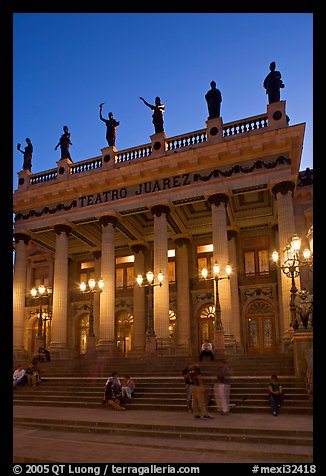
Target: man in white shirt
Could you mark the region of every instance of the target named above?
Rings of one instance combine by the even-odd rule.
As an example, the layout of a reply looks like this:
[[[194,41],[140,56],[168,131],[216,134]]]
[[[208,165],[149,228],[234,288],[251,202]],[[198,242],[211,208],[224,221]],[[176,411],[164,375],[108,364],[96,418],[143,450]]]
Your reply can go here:
[[[211,343],[206,339],[202,345],[200,354],[199,359],[199,361],[202,361],[202,358],[205,356],[209,356],[211,361],[214,361],[213,347]]]
[[[22,366],[20,363],[13,374],[13,388],[14,390],[17,385],[24,385],[25,383],[25,378],[26,370],[22,368]]]

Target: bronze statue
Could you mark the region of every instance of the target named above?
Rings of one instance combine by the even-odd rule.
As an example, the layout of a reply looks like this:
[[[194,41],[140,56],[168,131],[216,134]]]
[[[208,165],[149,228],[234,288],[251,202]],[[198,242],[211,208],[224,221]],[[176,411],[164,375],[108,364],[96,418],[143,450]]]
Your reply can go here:
[[[60,138],[60,139],[58,143],[55,148],[56,151],[60,144],[61,150],[61,160],[64,159],[68,159],[72,160],[70,154],[69,149],[72,144],[70,140],[70,134],[68,130],[68,126],[64,126],[63,128],[64,132]]]
[[[206,93],[205,98],[207,102],[208,110],[209,114],[208,119],[211,119],[220,117],[220,107],[222,100],[222,96],[220,90],[216,88],[216,83],[215,81],[211,81],[210,86],[211,84],[211,89]]]
[[[158,97],[155,98],[155,105],[150,104],[141,97],[140,98],[144,103],[147,106],[152,110],[154,111],[153,115],[152,116],[156,135],[157,134],[163,132],[164,132],[164,125],[163,114],[165,110],[165,107],[161,102],[160,98]]]
[[[276,62],[270,62],[270,73],[266,77],[263,83],[263,87],[266,89],[266,94],[268,94],[268,98],[269,104],[281,101],[280,100],[280,88],[284,88],[285,86],[281,78],[281,74],[279,71],[275,71],[276,66]]]
[[[119,126],[120,122],[115,120],[111,111],[108,115],[109,119],[108,120],[103,118],[102,113],[102,111],[104,103],[100,103],[100,119],[105,123],[107,128],[106,135],[106,139],[108,143],[109,146],[115,146],[116,136],[116,128]]]
[[[26,170],[31,171],[32,165],[32,161],[33,147],[30,139],[28,138],[25,139],[27,144],[23,152],[21,149],[21,144],[18,143],[17,146],[17,150],[18,150],[23,154],[24,158],[23,166],[23,170]]]

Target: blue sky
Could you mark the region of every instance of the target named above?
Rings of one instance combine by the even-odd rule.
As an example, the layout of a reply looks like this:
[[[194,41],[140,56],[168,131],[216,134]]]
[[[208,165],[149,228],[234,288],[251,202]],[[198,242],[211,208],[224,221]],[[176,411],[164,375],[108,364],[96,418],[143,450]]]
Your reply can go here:
[[[68,125],[71,135],[71,155],[74,162],[101,155],[101,148],[106,147],[105,126],[99,119],[99,104],[104,101],[103,117],[112,111],[120,125],[117,130],[116,148],[120,150],[150,142],[150,137],[154,132],[150,110],[140,101],[139,95],[152,104],[158,95],[165,105],[164,123],[166,135],[170,137],[204,128],[208,114],[205,96],[213,79],[222,93],[221,115],[224,123],[264,113],[267,106],[267,96],[262,85],[271,61],[275,61],[277,69],[281,72],[285,87],[281,92],[281,99],[285,101],[290,124],[307,123],[300,170],[313,166],[312,150],[313,102],[313,13],[14,13],[13,60],[13,86],[14,100],[13,123],[13,187],[17,188],[17,172],[22,169],[23,155],[15,149],[18,142],[25,148],[25,137],[30,137],[34,147],[32,166],[33,173],[55,168],[60,157],[60,148],[54,149],[63,131],[63,126]]]

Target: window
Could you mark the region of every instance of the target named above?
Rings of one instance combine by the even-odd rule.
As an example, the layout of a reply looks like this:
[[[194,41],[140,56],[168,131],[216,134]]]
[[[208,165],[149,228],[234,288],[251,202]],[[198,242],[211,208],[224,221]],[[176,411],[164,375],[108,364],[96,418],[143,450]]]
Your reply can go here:
[[[134,268],[134,255],[130,255],[128,256],[116,257],[116,288],[122,289],[127,288],[133,287],[135,283]]]
[[[201,273],[203,268],[207,268],[208,272],[211,273],[213,266],[213,246],[214,245],[210,244],[209,245],[205,245],[197,246],[197,262],[198,278],[202,280],[202,275]]]
[[[84,262],[80,263],[80,274],[79,272],[80,278],[80,283],[85,282],[83,283],[88,283],[89,279],[94,278],[94,268],[95,264],[94,261],[89,261],[91,262]]]
[[[269,274],[269,257],[268,250],[251,250],[249,251],[245,251],[244,254],[245,274],[250,276],[256,275]]]

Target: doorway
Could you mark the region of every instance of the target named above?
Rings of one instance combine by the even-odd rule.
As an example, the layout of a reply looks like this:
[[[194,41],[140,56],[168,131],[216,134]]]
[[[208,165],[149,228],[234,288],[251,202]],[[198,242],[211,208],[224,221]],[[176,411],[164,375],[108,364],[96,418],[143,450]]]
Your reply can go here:
[[[262,300],[254,300],[247,306],[245,314],[247,345],[248,353],[255,353],[259,354],[268,353],[273,353],[275,350],[275,317],[273,307],[268,301]]]

